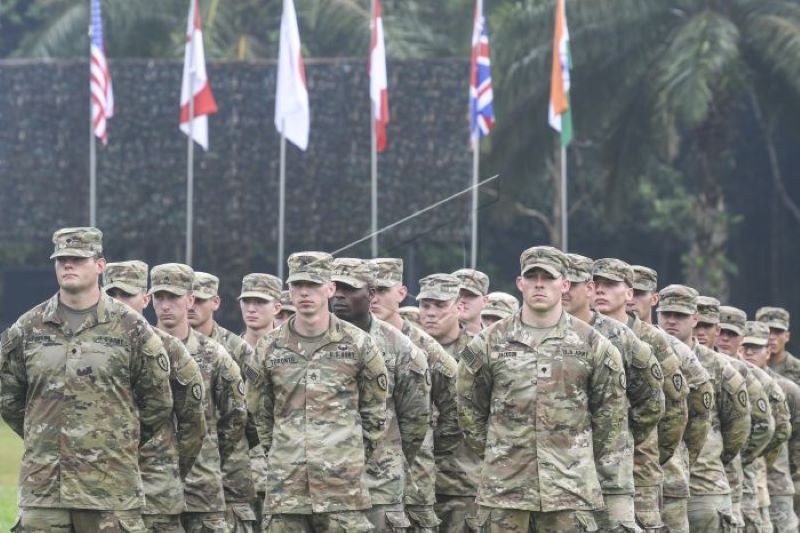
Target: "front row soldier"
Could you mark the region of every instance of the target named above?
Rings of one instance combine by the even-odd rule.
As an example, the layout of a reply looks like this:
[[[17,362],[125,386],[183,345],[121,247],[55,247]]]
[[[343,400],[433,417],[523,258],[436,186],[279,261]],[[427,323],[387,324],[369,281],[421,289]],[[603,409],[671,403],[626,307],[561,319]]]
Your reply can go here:
[[[775,425],[769,405],[769,397],[756,374],[752,366],[738,359],[736,352],[727,353],[717,349],[719,353],[727,356],[726,361],[734,367],[745,380],[750,406],[751,426],[747,444],[733,460],[724,467],[731,490],[732,514],[737,530],[743,530],[746,526],[742,512],[742,502],[745,498],[744,489],[744,465],[748,465],[763,454],[774,433]],[[700,295],[697,299],[698,322],[694,329],[694,334],[698,342],[708,348],[715,348],[722,329],[722,309],[718,299]],[[751,508],[755,506],[755,495],[748,493],[746,497],[753,500],[744,505]],[[747,315],[741,317],[741,323],[743,328]],[[725,323],[731,319],[726,309]]]
[[[622,359],[617,349],[594,329],[564,312],[560,299],[569,288],[567,255],[552,247],[533,247],[523,252],[517,286],[524,298],[521,311],[477,335],[461,355],[458,377],[459,415],[468,445],[483,458],[478,495],[479,510],[473,525],[480,531],[504,532],[551,531],[597,531],[594,513],[604,508],[604,495],[630,493],[633,489],[632,471],[618,467],[628,445],[626,383]],[[610,527],[627,529],[627,525],[611,522]]]
[[[364,259],[350,258],[336,258],[333,264],[334,270],[332,277],[336,290],[331,303],[335,315],[369,334],[384,359],[388,372],[388,384],[386,402],[386,433],[366,466],[367,480],[372,506],[367,515],[376,532],[386,532],[408,529],[411,524],[403,506],[406,464],[412,464],[424,440],[430,420],[430,377],[426,355],[396,328],[382,321],[369,311],[375,290],[375,276],[372,264]]]
[[[281,301],[281,293],[282,281],[277,277],[269,274],[257,273],[250,273],[243,278],[241,295],[238,297],[245,329],[242,337],[254,351],[258,340],[273,330],[276,326],[276,315],[282,310]],[[256,517],[256,523],[261,524],[263,517],[263,503],[266,489],[267,469],[267,460],[262,446],[258,444],[250,449],[250,462],[253,481],[256,495],[253,507]],[[248,367],[241,368],[243,375]]]
[[[106,265],[102,250],[102,233],[94,227],[60,229],[54,233],[54,267],[59,289],[56,295],[22,315],[0,338],[0,414],[12,430],[23,438],[24,452],[20,468],[18,499],[20,514],[13,530],[23,532],[80,533],[146,531],[140,512],[144,497],[138,462],[140,444],[147,445],[171,420],[173,404],[169,381],[169,361],[160,340],[142,316],[101,292],[98,280]]]
[[[387,368],[373,340],[358,328],[335,317],[328,309],[328,301],[336,290],[331,280],[333,257],[323,252],[298,252],[288,257],[290,296],[298,311],[289,321],[260,340],[256,347],[256,368],[246,368],[245,372],[252,375],[248,389],[248,407],[256,423],[259,439],[268,457],[268,475],[262,530],[276,533],[304,531],[364,532],[372,529],[366,514],[371,505],[366,479],[366,466],[384,436],[386,422]]]
[[[185,504],[183,482],[200,452],[207,430],[202,400],[203,380],[200,368],[180,341],[159,329],[153,328],[162,342],[169,358],[170,368],[170,385],[173,397],[173,420],[139,449],[139,463],[145,495],[143,518],[147,530],[152,533],[181,533],[183,529],[179,520]],[[103,275],[103,289],[109,296],[123,303],[141,315],[150,302],[150,297],[147,293],[148,267],[143,261],[134,260],[115,263],[108,263]]]
[[[459,293],[459,320],[469,335],[474,336],[484,328],[481,318],[483,310],[488,300],[488,291],[490,283],[489,277],[484,273],[474,269],[468,268],[462,268],[451,274],[460,280],[461,286]]]
[[[226,521],[229,533],[252,533],[256,527],[256,517],[253,506],[256,497],[250,459],[250,445],[247,433],[255,446],[257,439],[254,426],[250,426],[236,445],[234,451],[227,460],[222,463],[223,484],[226,506]],[[214,314],[219,308],[221,301],[219,294],[219,278],[211,274],[195,271],[192,289],[194,303],[189,309],[189,322],[194,330],[215,341],[225,349],[240,370],[242,378],[246,385],[247,377],[241,370],[247,362],[251,362],[254,354],[252,347],[240,337],[219,325],[214,318]]]
[[[514,314],[519,310],[519,302],[513,295],[503,292],[496,291],[488,294],[486,304],[481,312],[481,317],[484,328],[488,327],[495,322]]]
[[[749,401],[744,378],[726,361],[726,357],[698,343],[692,334],[698,320],[697,307],[698,292],[692,288],[681,285],[670,285],[659,292],[658,320],[661,327],[693,350],[708,374],[714,387],[714,394],[709,394],[702,399],[710,406],[712,427],[699,456],[690,469],[690,493],[687,514],[691,532],[706,532],[728,531],[735,528],[732,512],[731,489],[724,469],[738,454],[748,438],[751,423]]]
[[[626,526],[634,530],[634,520],[647,531],[659,531],[662,527],[659,510],[659,496],[662,474],[659,462],[658,437],[655,429],[664,412],[663,379],[661,368],[651,351],[622,321],[627,321],[626,304],[633,274],[629,265],[617,259],[602,259],[595,261],[577,254],[567,254],[569,265],[567,276],[571,286],[562,299],[566,312],[590,325],[610,341],[622,356],[627,381],[626,394],[629,402],[628,421],[630,440],[629,447],[619,467],[632,470],[636,493],[607,495],[604,499],[606,508],[620,517],[627,517]],[[601,529],[606,525],[603,515],[598,515]]]
[[[207,434],[200,453],[186,478],[184,487],[185,509],[181,519],[184,529],[189,533],[212,531],[226,531],[226,506],[223,489],[222,467],[243,438],[247,414],[244,399],[244,387],[239,368],[224,348],[215,341],[197,332],[190,327],[188,313],[194,302],[193,287],[194,271],[187,265],[172,263],[154,266],[151,271],[151,288],[149,292],[152,296],[158,322],[157,327],[182,341],[191,356],[198,364],[203,377],[203,402],[206,420]],[[201,388],[197,386],[197,394],[202,393]]]
[[[481,459],[463,438],[451,454],[436,454],[436,514],[441,521],[440,533],[458,533],[468,530],[467,518],[475,516],[477,511],[476,496],[481,463]],[[460,360],[461,354],[471,340],[466,330],[459,325],[458,301],[461,283],[459,279],[450,274],[436,273],[419,280],[420,291],[417,296],[420,306],[420,318],[424,330],[438,342],[456,361]]]
[[[371,261],[375,269],[376,288],[370,308],[377,317],[398,329],[426,354],[431,380],[430,394],[432,417],[422,445],[409,469],[404,496],[404,501],[411,526],[410,531],[417,533],[434,533],[440,523],[435,513],[434,506],[436,502],[435,489],[436,471],[435,456],[451,454],[461,440],[457,417],[456,380],[457,362],[433,338],[400,314],[400,305],[407,295],[407,289],[403,284],[403,261],[398,258],[378,258]]]

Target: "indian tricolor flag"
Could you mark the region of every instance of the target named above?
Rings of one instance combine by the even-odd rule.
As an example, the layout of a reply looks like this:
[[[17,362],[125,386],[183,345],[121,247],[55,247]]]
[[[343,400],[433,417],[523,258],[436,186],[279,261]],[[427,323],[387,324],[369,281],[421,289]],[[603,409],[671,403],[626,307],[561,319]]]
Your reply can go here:
[[[557,0],[556,6],[551,78],[551,87],[549,107],[549,123],[551,127],[560,133],[562,147],[567,145],[572,141],[572,123],[569,97],[571,60],[569,48],[569,37],[565,12],[565,0]]]

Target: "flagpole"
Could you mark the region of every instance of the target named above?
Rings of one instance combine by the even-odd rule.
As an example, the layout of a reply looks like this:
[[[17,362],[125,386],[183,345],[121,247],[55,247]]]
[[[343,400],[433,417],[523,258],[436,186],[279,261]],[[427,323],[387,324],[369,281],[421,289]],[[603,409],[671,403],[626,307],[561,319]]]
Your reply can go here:
[[[189,80],[189,124],[187,158],[187,198],[186,221],[186,264],[191,266],[193,259],[193,224],[194,172],[194,145],[193,132],[194,110],[194,77],[193,52],[190,59]],[[193,45],[194,33],[192,30],[190,40],[190,47]]]
[[[561,222],[562,248],[564,252],[568,252],[568,213],[567,182],[567,147],[562,142],[561,147]]]
[[[96,141],[93,129],[93,125],[91,111],[91,102],[90,104],[90,129],[90,169],[89,202],[90,226],[96,227],[96,145]]]
[[[283,119],[281,127],[280,160],[279,195],[279,214],[278,237],[278,242],[277,267],[278,277],[283,280],[284,267],[285,223],[285,194],[286,172],[286,147],[285,124],[285,119]]]
[[[480,141],[478,136],[473,136],[473,175],[472,184],[473,188],[472,192],[471,225],[471,268],[475,269],[477,264],[478,242],[478,194],[479,190],[477,186],[479,178],[479,163],[480,159],[479,146]]]
[[[378,256],[378,190],[377,159],[377,141],[376,122],[375,118],[376,114],[375,103],[371,101],[371,167],[371,232],[372,236],[371,241],[371,251],[373,259]],[[375,15],[375,0],[371,0],[371,25],[375,24],[374,13]],[[372,28],[373,33],[377,28]]]

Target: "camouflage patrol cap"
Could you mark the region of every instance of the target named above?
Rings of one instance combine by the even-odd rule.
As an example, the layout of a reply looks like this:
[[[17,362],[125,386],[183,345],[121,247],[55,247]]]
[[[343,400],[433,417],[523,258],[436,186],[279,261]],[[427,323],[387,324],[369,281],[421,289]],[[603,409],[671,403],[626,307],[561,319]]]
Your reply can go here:
[[[692,315],[697,312],[697,304],[698,292],[693,288],[683,285],[672,284],[662,289],[659,293],[660,298],[657,310],[657,312],[672,312]]]
[[[333,257],[329,254],[324,252],[310,251],[292,253],[287,260],[289,271],[289,275],[286,282],[291,283],[301,281],[305,281],[318,284],[322,284],[330,282],[333,268]]]
[[[477,296],[486,296],[488,292],[490,281],[488,276],[484,273],[477,270],[467,268],[463,268],[452,273],[455,277],[459,279],[461,283],[461,289],[465,290]]]
[[[739,336],[743,335],[745,326],[747,321],[747,316],[745,312],[738,308],[730,306],[720,306],[719,310],[720,316],[720,329],[727,330],[734,332]]]
[[[343,283],[357,289],[372,286],[374,282],[373,268],[369,261],[363,259],[353,258],[336,258],[333,262],[333,273],[330,280],[339,283]]]
[[[720,301],[716,298],[705,296],[698,296],[697,301],[697,308],[699,316],[699,322],[709,324],[720,324]]]
[[[148,265],[142,261],[136,260],[108,263],[103,274],[103,290],[107,292],[112,289],[118,289],[130,295],[136,295],[147,291],[147,285]]]
[[[92,227],[73,227],[60,229],[53,233],[52,241],[54,244],[54,250],[49,259],[54,259],[60,257],[102,257],[102,233],[99,229]]]
[[[162,291],[168,292],[180,296],[186,295],[191,292],[194,278],[194,270],[186,264],[171,263],[154,266],[150,271],[151,289],[147,292],[151,295]]]
[[[296,312],[296,308],[292,302],[288,291],[282,291],[280,296],[281,306],[281,311],[288,311],[294,313]]]
[[[513,295],[503,292],[493,292],[489,293],[487,302],[481,312],[481,316],[495,316],[501,319],[514,314],[519,310],[519,302]]]
[[[418,307],[412,306],[402,306],[399,310],[401,317],[410,321],[416,324],[420,324],[419,311]]]
[[[565,276],[568,270],[569,262],[566,254],[560,250],[556,248],[548,246],[537,246],[526,249],[520,256],[520,261],[521,275],[535,268],[540,268],[555,277]]]
[[[747,321],[744,330],[742,344],[744,345],[748,344],[752,345],[765,346],[768,344],[769,334],[769,327],[766,323],[758,321]]]
[[[594,261],[592,268],[592,277],[598,277],[618,282],[623,282],[632,288],[634,280],[634,272],[631,266],[627,263],[619,259],[613,258],[603,258]]]
[[[592,279],[592,270],[593,260],[580,254],[569,253],[567,256],[569,261],[569,265],[566,276],[572,283],[586,283]]]
[[[756,311],[756,321],[763,322],[767,324],[769,328],[779,329],[784,331],[789,330],[790,318],[790,314],[786,309],[778,307],[762,307]]]
[[[425,277],[419,280],[420,290],[416,298],[417,301],[428,299],[447,301],[458,298],[461,285],[460,280],[451,274],[437,273]]]
[[[192,291],[196,298],[204,300],[207,299],[212,298],[218,295],[219,281],[218,277],[208,273],[197,271],[195,271],[193,280]]]
[[[390,288],[402,284],[403,276],[403,260],[399,258],[375,258],[370,261],[374,274],[376,287]]]
[[[280,278],[269,274],[259,273],[251,273],[244,277],[242,283],[242,289],[238,299],[247,298],[257,298],[269,301],[276,300],[280,300],[282,283]]]
[[[632,266],[634,276],[633,279],[633,288],[636,290],[655,292],[657,287],[658,275],[656,270],[645,266],[637,265]]]

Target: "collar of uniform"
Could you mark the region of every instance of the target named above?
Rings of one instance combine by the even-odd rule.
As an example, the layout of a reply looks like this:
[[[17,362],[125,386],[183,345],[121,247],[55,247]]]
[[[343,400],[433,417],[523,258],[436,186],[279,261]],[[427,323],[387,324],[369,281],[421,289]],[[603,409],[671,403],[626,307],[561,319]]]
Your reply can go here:
[[[368,334],[374,338],[374,335],[379,334],[380,325],[380,321],[375,315],[370,312],[370,325]]]
[[[216,321],[212,321],[212,328],[210,338],[222,344],[224,333],[222,328]]]
[[[198,353],[200,349],[200,338],[198,333],[193,329],[189,326],[189,333],[187,339],[183,342],[188,352],[193,355]]]
[[[537,348],[530,345],[528,336],[525,331],[526,325],[522,323],[521,316],[522,312],[520,309],[514,316],[511,327],[508,334],[509,339],[533,348]],[[562,314],[554,328],[540,341],[539,345],[552,338],[562,338],[566,336],[566,331],[569,324],[570,318],[566,312],[562,311]]]
[[[99,299],[92,317],[92,322],[89,327],[97,324],[109,322],[111,320],[109,306],[111,304],[112,298],[102,292]],[[52,324],[63,325],[58,315],[59,295],[57,292],[54,296],[49,299],[45,306],[42,317],[44,322],[54,323]]]
[[[279,348],[287,348],[296,353],[300,353],[299,341],[297,337],[293,332],[295,318],[293,317],[286,323],[285,327],[281,327],[275,345]],[[333,313],[329,313],[330,323],[327,332],[329,343],[339,343],[344,337],[342,321],[336,317]]]

